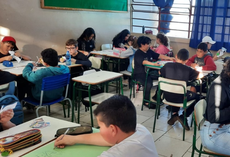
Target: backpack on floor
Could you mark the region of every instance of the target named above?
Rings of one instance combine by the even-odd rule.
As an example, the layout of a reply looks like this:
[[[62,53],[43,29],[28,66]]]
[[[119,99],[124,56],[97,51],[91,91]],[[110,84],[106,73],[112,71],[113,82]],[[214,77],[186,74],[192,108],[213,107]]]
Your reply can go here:
[[[11,104],[17,102],[17,104],[15,108],[13,109],[14,113],[14,116],[10,121],[16,125],[23,123],[24,118],[22,106],[18,99],[15,95],[5,95],[1,97],[0,98],[0,107],[4,106],[2,105],[6,106]]]

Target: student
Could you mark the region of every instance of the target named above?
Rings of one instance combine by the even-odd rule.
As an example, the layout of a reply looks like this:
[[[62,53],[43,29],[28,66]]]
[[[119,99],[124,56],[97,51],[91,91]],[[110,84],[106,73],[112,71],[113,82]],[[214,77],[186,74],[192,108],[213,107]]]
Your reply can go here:
[[[220,75],[211,85],[209,89],[209,92],[207,96],[207,106],[206,111],[204,115],[205,120],[203,126],[201,126],[200,132],[201,142],[202,140],[202,145],[212,151],[223,154],[230,155],[230,130],[230,115],[229,117],[230,109],[230,88],[229,90],[230,84],[230,61],[228,60],[223,70]]]
[[[197,78],[199,74],[199,72],[185,65],[185,64],[188,60],[189,56],[189,52],[185,49],[181,49],[176,56],[176,62],[174,63],[166,63],[160,70],[161,76],[165,78],[176,80],[185,81],[187,82],[193,80]],[[186,130],[190,130],[190,129],[186,120],[186,122],[185,127],[183,123],[184,119],[184,111],[179,117],[178,112],[181,108],[172,106],[172,114],[171,119],[168,120],[168,125],[172,125],[178,120],[181,124]],[[187,101],[193,100],[197,100],[194,103],[189,106],[186,110],[186,117],[189,117],[192,112],[193,112],[195,104],[199,99],[199,95],[190,91],[187,91]],[[166,92],[164,92],[164,97],[167,101],[175,103],[183,103],[183,95],[181,94],[177,94]]]
[[[15,126],[15,124],[13,124],[10,120],[13,118],[14,114],[13,110],[11,109],[4,111],[0,114],[0,131],[2,131],[10,128]]]
[[[38,69],[40,70],[33,71],[35,64],[30,63],[24,68],[23,73],[23,77],[30,82],[33,83],[32,88],[28,87],[27,91],[29,96],[31,96],[37,100],[39,101],[40,99],[42,83],[43,78],[51,76],[59,75],[67,73],[69,73],[69,69],[67,66],[63,65],[58,65],[58,56],[57,51],[51,48],[49,48],[42,51],[41,54],[43,62],[42,62],[45,67],[46,65],[46,68]],[[61,89],[57,89],[53,91],[49,91],[48,93],[45,92],[43,96],[43,101],[51,101],[61,97],[63,93],[64,89],[62,87]]]
[[[165,55],[170,51],[167,46],[168,46],[168,39],[164,34],[160,33],[158,33],[156,37],[156,43],[160,45],[155,49],[156,54],[157,53],[160,54]]]
[[[8,83],[12,81],[15,81],[16,79],[16,75],[14,75],[8,72],[4,71],[0,71],[0,77],[1,75],[0,80],[0,85]]]
[[[13,37],[9,36],[5,36],[2,40],[1,42],[0,53],[0,62],[7,61],[11,61],[13,58],[9,52],[10,51],[17,51],[14,55],[21,58],[25,60],[30,60],[32,59],[28,56],[20,54],[17,50],[18,50],[17,46],[16,45],[16,41]]]
[[[138,46],[139,48],[136,52],[134,56],[134,78],[138,81],[144,86],[145,85],[146,73],[145,66],[143,65],[148,64],[148,65],[161,66],[157,63],[153,63],[153,61],[156,61],[160,59],[174,60],[174,58],[163,55],[156,53],[150,49],[149,48],[149,44],[151,43],[151,39],[148,37],[144,36],[140,36],[137,41]],[[155,74],[157,74],[157,75],[149,75],[147,79],[147,87],[145,87],[145,94],[144,99],[149,100],[150,100],[150,94],[152,86],[153,80],[158,80],[158,76],[158,72],[159,71],[155,70]],[[152,104],[150,104],[150,108],[155,108],[156,106]],[[144,104],[148,106],[148,103],[146,103]]]
[[[125,96],[118,96],[116,95],[104,101],[94,110],[94,114],[100,127],[100,132],[96,133],[74,136],[67,135],[63,137],[63,136],[58,137],[54,144],[56,147],[63,148],[68,145],[73,145],[77,143],[94,145],[103,146],[111,146],[111,148],[101,154],[100,157],[107,157],[111,156],[116,157],[141,157],[139,156],[148,157],[158,157],[158,156],[152,135],[150,133],[145,127],[140,124],[136,124],[136,111],[135,107],[129,98]]]
[[[132,72],[132,63],[134,56],[135,53],[138,48],[137,41],[137,37],[130,35],[132,36],[128,36],[130,37],[128,38],[126,47],[128,47],[126,51],[122,51],[121,55],[119,56],[124,57],[129,56],[129,65],[127,69],[127,71]]]
[[[81,35],[77,40],[78,44],[78,47],[79,51],[83,53],[87,56],[89,55],[89,53],[95,49],[95,43],[96,35],[94,29],[89,27],[90,28],[85,29],[83,33]]]
[[[190,58],[186,64],[187,65],[193,67],[191,68],[196,68],[198,66],[202,67],[202,71],[203,70],[215,71],[216,70],[216,66],[211,56],[207,54],[207,44],[205,43],[200,43],[197,48],[196,54]]]
[[[68,52],[69,50],[69,52],[71,55],[71,62],[74,62],[76,64],[81,64],[86,67],[87,67],[87,68],[92,66],[92,63],[88,60],[87,55],[86,57],[83,53],[79,53],[78,50],[78,44],[76,40],[74,39],[69,39],[66,43],[66,47],[65,47]],[[66,60],[62,58],[61,59],[60,57],[60,61],[63,62]]]
[[[113,43],[113,47],[124,48],[124,46],[127,42],[128,39],[130,35],[130,31],[126,29],[123,30],[114,37],[112,41]]]

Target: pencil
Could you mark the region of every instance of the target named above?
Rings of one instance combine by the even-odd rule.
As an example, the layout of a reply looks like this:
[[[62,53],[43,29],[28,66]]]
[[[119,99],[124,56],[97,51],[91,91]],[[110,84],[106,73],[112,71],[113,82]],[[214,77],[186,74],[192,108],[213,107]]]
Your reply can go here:
[[[59,141],[63,139],[64,137],[68,132],[70,128],[68,128],[65,132],[61,138],[60,140],[59,138]],[[54,149],[56,148],[55,146]]]

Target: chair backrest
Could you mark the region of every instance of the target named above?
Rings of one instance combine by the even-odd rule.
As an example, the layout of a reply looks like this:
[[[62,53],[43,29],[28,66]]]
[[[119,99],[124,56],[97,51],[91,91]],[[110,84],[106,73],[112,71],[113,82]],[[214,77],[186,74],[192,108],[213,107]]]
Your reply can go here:
[[[158,85],[160,89],[161,90],[172,93],[179,94],[183,94],[187,93],[187,86],[185,81],[181,81],[169,79],[161,77],[159,77],[158,80]]]
[[[44,91],[48,91],[63,88],[61,87],[66,87],[65,98],[67,97],[69,84],[70,80],[70,73],[66,73],[66,74],[57,75],[43,78],[41,92],[40,104],[41,103],[43,99],[43,95]]]
[[[93,56],[90,56],[89,59],[91,61],[92,65],[93,68],[100,69],[101,65],[101,59]]]
[[[197,126],[201,125],[200,124],[204,119],[204,117],[203,116],[206,110],[206,108],[207,104],[205,99],[202,99],[198,102],[197,103],[194,108],[195,121]],[[199,126],[198,129],[199,131]]]
[[[102,44],[101,46],[101,50],[112,50],[113,47],[112,44]]]
[[[1,96],[6,95],[14,95],[15,89],[15,83],[13,80],[12,82],[0,85],[0,94]]]
[[[223,69],[223,65],[224,63],[223,62],[215,61],[216,67],[217,67],[215,72],[216,74],[220,74],[221,73]]]

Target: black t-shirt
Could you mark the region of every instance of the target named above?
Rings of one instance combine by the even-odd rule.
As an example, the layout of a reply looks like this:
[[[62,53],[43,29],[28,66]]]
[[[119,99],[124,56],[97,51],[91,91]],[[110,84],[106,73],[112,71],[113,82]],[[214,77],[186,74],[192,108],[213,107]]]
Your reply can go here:
[[[89,52],[93,51],[95,48],[95,44],[94,40],[84,41],[86,40],[78,39],[78,49],[81,50]]]
[[[86,61],[88,60],[87,55],[86,57],[83,53],[79,52],[78,53],[76,56],[71,56],[71,58],[73,58],[77,60]]]
[[[10,54],[9,53],[5,55],[0,52],[0,58],[8,56],[10,56]]]
[[[195,70],[190,67],[187,66],[180,63],[167,63],[160,69],[161,75],[162,77],[175,80],[185,81],[187,82],[196,79],[199,74],[199,72]],[[181,102],[183,99],[183,95],[179,94],[175,94],[166,92],[164,92],[165,99],[168,101],[175,102]]]
[[[146,53],[139,49],[135,52],[134,59],[134,74],[137,79],[138,75],[144,75],[146,74],[145,70],[145,66],[143,65],[143,61],[146,60],[151,62],[156,61],[158,60],[159,56],[159,54],[149,49]]]

